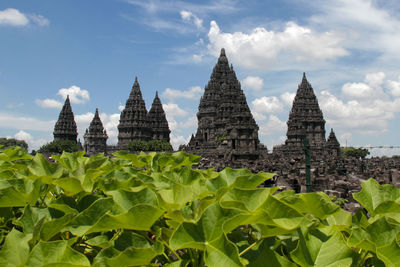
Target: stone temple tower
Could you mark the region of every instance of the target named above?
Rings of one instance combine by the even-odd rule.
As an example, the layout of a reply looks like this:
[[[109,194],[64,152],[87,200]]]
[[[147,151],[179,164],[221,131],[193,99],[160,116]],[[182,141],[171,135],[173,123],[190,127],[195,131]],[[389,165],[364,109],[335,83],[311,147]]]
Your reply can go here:
[[[303,73],[302,81],[298,88],[292,107],[287,124],[288,125],[286,145],[291,146],[303,146],[303,142],[306,137],[309,141],[311,146],[322,146],[325,142],[325,121],[313,89],[311,85],[306,78],[305,73]]]
[[[334,132],[332,128],[328,138],[326,146],[327,146],[327,149],[331,156],[337,157],[341,155],[341,150],[339,141],[338,141]]]
[[[304,140],[308,139],[311,149],[313,155],[325,155],[328,149],[325,137],[325,121],[323,117],[323,114],[319,106],[317,98],[311,85],[307,80],[305,73],[303,73],[302,81],[297,90],[287,124],[288,127],[287,132],[287,138],[284,145],[274,147],[274,153],[283,153],[287,156],[301,156],[304,154],[303,150],[304,146]],[[337,147],[337,143],[333,146]]]
[[[99,116],[98,110],[96,107],[96,111],[94,117],[86,131],[84,135],[84,148],[87,154],[90,155],[94,155],[98,153],[102,152],[106,154],[107,152],[107,146],[106,144],[108,137],[103,125]]]
[[[158,92],[157,91],[151,107],[147,115],[148,123],[151,130],[151,139],[154,140],[164,140],[169,142],[170,140],[170,131],[164,110],[163,109],[161,101],[158,96]]]
[[[55,125],[53,134],[54,138],[54,141],[66,140],[70,140],[76,142],[77,142],[77,137],[78,135],[77,130],[77,126],[75,122],[74,117],[70,103],[69,97],[68,95],[60,113],[59,116],[58,120]]]
[[[147,115],[147,110],[142,95],[138,81],[136,77],[133,85],[131,91],[130,95],[126,103],[125,107],[121,113],[118,128],[119,133],[118,136],[118,145],[120,149],[127,149],[130,142],[134,140],[141,140],[146,141],[150,140],[151,136],[151,131],[148,124]]]
[[[214,68],[209,81],[205,88],[203,96],[201,98],[197,115],[198,121],[198,128],[196,134],[192,136],[190,141],[186,148],[187,151],[205,156],[215,156],[230,160],[249,159],[251,160],[259,158],[261,146],[258,137],[258,126],[255,121],[247,104],[246,98],[241,88],[241,85],[237,78],[232,66],[230,66],[224,49],[222,49],[217,63]]]

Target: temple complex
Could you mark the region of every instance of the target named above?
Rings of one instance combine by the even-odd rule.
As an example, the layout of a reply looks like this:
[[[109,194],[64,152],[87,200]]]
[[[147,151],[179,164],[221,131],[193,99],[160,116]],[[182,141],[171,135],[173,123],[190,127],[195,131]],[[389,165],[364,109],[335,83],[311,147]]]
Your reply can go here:
[[[96,111],[94,117],[91,122],[84,135],[84,148],[87,154],[92,155],[94,155],[100,152],[107,153],[107,144],[106,144],[108,137],[106,131],[103,126],[103,125],[99,116],[98,110],[96,107]]]
[[[261,157],[259,155],[265,152],[258,138],[258,126],[255,121],[248,106],[244,93],[234,71],[232,66],[230,66],[224,50],[222,48],[218,61],[213,70],[209,81],[204,90],[204,93],[200,100],[199,109],[197,114],[198,124],[197,133],[191,137],[189,144],[183,149],[190,153],[199,154],[203,156],[216,156],[221,159],[228,160],[255,160]]]
[[[77,142],[77,138],[78,134],[77,130],[77,126],[74,119],[74,115],[71,108],[69,96],[67,96],[67,97],[61,111],[59,115],[59,117],[55,125],[53,134],[54,138],[54,141],[67,140]]]
[[[304,142],[306,138],[309,142],[312,152],[312,156],[317,157],[326,153],[339,155],[340,145],[335,136],[333,130],[331,132],[331,138],[329,142],[326,141],[325,134],[325,121],[317,99],[311,84],[307,80],[305,73],[303,73],[302,82],[299,84],[296,95],[294,99],[287,123],[287,138],[284,145],[275,146],[273,152],[279,154],[283,154],[287,157],[292,157],[303,154],[304,148]],[[328,148],[335,151],[327,151]]]

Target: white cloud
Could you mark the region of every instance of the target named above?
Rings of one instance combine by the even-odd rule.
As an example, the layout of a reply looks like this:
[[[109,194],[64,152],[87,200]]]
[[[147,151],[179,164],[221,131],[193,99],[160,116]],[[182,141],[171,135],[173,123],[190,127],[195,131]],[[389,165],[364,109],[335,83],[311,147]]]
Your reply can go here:
[[[80,87],[73,85],[71,87],[67,88],[63,88],[59,90],[58,95],[60,95],[65,99],[66,99],[68,94],[71,102],[72,103],[77,104],[81,104],[85,103],[90,99],[89,92],[86,90],[80,88]]]
[[[260,136],[268,136],[273,134],[278,133],[284,134],[284,132],[287,128],[287,126],[285,122],[281,121],[278,117],[274,115],[270,115],[268,121],[260,126],[260,128],[259,132]]]
[[[262,121],[268,118],[263,114],[253,110],[251,110],[253,116],[256,121]]]
[[[119,105],[118,108],[120,111],[123,111],[125,107],[124,105]]]
[[[13,8],[7,8],[7,9],[0,11],[0,25],[3,24],[3,25],[20,26],[24,26],[28,24],[29,23],[29,19],[22,13],[18,10]]]
[[[175,150],[177,150],[179,147],[179,145],[186,144],[190,141],[190,137],[192,136],[188,136],[186,139],[184,136],[180,135],[175,135],[171,133],[170,138],[170,142],[174,149]]]
[[[281,101],[275,96],[267,97],[263,96],[265,97],[257,98],[252,101],[253,110],[259,113],[277,113],[283,111],[283,105]]]
[[[381,87],[386,77],[385,73],[381,72],[376,72],[378,73],[371,73],[367,74],[365,80],[371,87],[376,88]]]
[[[14,137],[16,139],[25,141],[28,145],[28,149],[31,150],[37,150],[43,145],[51,141],[52,140],[47,140],[42,138],[38,139],[36,139],[29,133],[21,130],[15,134]]]
[[[40,26],[46,26],[50,25],[50,21],[48,19],[41,15],[29,15],[29,17],[32,21]]]
[[[173,103],[169,103],[167,104],[163,104],[163,108],[165,112],[167,117],[179,117],[186,116],[187,114],[187,112],[179,107],[177,104]]]
[[[391,94],[392,95],[396,97],[400,97],[400,78],[399,76],[399,81],[394,81],[390,80],[386,82],[386,85],[389,90]]]
[[[63,105],[64,104],[56,100],[52,99],[47,99],[41,100],[39,99],[35,99],[35,103],[39,106],[43,108],[54,108],[58,109],[62,107]]]
[[[190,11],[182,10],[181,9],[180,13],[182,20],[186,21],[187,22],[193,22],[195,26],[199,29],[202,29],[203,25],[202,26],[203,20],[198,17],[191,12]]]
[[[286,92],[282,94],[281,93],[280,97],[284,104],[289,107],[292,107],[293,101],[295,97],[296,93],[292,93]]]
[[[324,26],[329,28],[333,27],[337,30],[346,34],[345,42],[345,46],[351,49],[366,51],[374,51],[380,54],[381,58],[387,61],[393,62],[394,58],[400,59],[400,54],[398,48],[400,45],[400,36],[397,34],[400,27],[400,21],[396,15],[395,11],[385,8],[381,1],[363,0],[317,0],[315,1],[308,1],[307,4],[311,5],[317,11],[311,18],[309,22],[315,25]]]
[[[8,114],[0,113],[0,128],[12,129],[23,130],[46,131],[52,131],[54,126],[55,122],[54,120],[48,121],[43,121],[36,118],[31,117],[17,116]]]
[[[264,85],[264,83],[263,79],[257,76],[247,76],[242,82],[242,87],[251,89],[252,90],[255,92],[260,92]]]
[[[192,58],[195,63],[198,63],[202,61],[203,55],[201,54],[194,54],[193,53]]]
[[[342,90],[343,94],[350,97],[361,98],[366,98],[370,97],[373,92],[373,88],[368,85],[364,83],[347,83],[343,85]]]
[[[282,32],[270,31],[262,27],[258,27],[247,33],[241,32],[227,33],[221,32],[217,22],[211,21],[208,35],[209,41],[208,48],[210,53],[215,56],[218,56],[221,48],[224,47],[229,57],[235,65],[247,68],[260,69],[267,69],[279,67],[280,62],[288,63],[308,61],[324,61],[348,55],[348,51],[341,46],[342,38],[337,34],[333,32],[316,33],[309,28],[300,26],[293,22],[288,22],[285,28]]]
[[[51,23],[48,19],[41,15],[31,14],[25,14],[16,9],[12,8],[8,8],[4,10],[0,10],[0,25],[20,26],[24,26],[28,25],[31,21],[36,24],[40,26],[47,26]]]
[[[107,139],[108,144],[117,144],[118,140],[118,130],[117,128],[119,123],[120,115],[121,114],[116,113],[112,114],[100,113],[100,118],[102,121],[103,125],[106,130],[108,137],[108,141]]]
[[[362,134],[374,135],[388,131],[388,122],[395,117],[392,109],[396,109],[397,104],[400,106],[400,101],[396,100],[392,101],[375,100],[371,100],[371,102],[361,102],[358,100],[353,100],[346,102],[341,100],[327,91],[322,91],[319,98],[319,102],[327,123],[335,128],[339,128],[348,131],[356,131]]]
[[[189,90],[183,91],[178,90],[169,88],[165,88],[167,89],[162,93],[162,97],[164,97],[168,99],[185,98],[188,99],[199,99],[201,94],[203,91],[200,86],[192,86],[194,87],[190,87]]]

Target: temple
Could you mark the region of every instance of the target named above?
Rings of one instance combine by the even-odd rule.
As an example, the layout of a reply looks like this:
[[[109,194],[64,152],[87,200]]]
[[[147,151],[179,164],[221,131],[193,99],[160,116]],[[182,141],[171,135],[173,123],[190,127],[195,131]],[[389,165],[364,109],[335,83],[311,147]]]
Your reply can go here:
[[[338,155],[340,152],[340,145],[335,136],[332,129],[329,143],[326,141],[325,134],[325,121],[323,117],[323,114],[319,106],[317,98],[311,85],[307,80],[305,73],[303,73],[303,77],[301,82],[298,87],[289,116],[287,123],[287,138],[284,145],[275,146],[273,152],[277,154],[283,154],[287,157],[295,157],[304,153],[304,142],[306,138],[309,141],[313,157],[321,156],[325,153]],[[326,151],[328,147],[330,151]]]
[[[261,153],[265,151],[258,138],[258,126],[255,121],[247,104],[246,98],[232,66],[230,66],[224,50],[222,48],[218,61],[213,70],[209,82],[205,87],[203,96],[201,97],[197,115],[198,123],[197,133],[192,137],[188,145],[184,149],[188,152],[205,156],[216,156],[221,159],[228,160],[255,160],[259,158]]]
[[[98,110],[96,107],[96,111],[94,117],[91,122],[84,135],[84,148],[87,154],[90,155],[94,155],[100,152],[107,153],[107,144],[106,144],[108,137],[106,131],[103,126],[103,125],[99,116]]]
[[[130,93],[129,97],[126,102],[125,107],[121,113],[118,128],[119,133],[118,136],[118,146],[122,149],[126,150],[130,142],[134,140],[141,140],[146,141],[150,140],[151,136],[151,129],[149,128],[149,124],[147,114],[147,110],[142,95],[138,81],[136,77]]]
[[[164,140],[169,142],[170,140],[170,131],[164,110],[163,109],[161,101],[158,96],[158,92],[157,91],[151,107],[147,115],[147,117],[148,125],[151,130],[151,134],[150,138],[153,140]]]
[[[72,141],[77,142],[77,138],[78,134],[77,130],[77,126],[74,119],[74,116],[70,103],[69,95],[67,97],[61,111],[59,115],[59,117],[55,125],[53,134],[54,138],[54,141],[68,140]]]

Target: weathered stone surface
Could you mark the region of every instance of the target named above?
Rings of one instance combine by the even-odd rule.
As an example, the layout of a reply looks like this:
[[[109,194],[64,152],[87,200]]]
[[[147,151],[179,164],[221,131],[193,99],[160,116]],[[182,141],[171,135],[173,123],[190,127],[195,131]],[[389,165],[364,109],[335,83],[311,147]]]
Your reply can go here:
[[[147,118],[147,110],[142,95],[138,81],[136,77],[130,93],[130,95],[126,102],[125,107],[121,113],[118,128],[119,133],[118,136],[118,146],[122,149],[127,149],[130,142],[134,140],[141,140],[146,141],[150,140],[151,136],[151,132]]]
[[[59,117],[55,125],[53,134],[54,138],[54,141],[66,140],[70,140],[76,142],[77,142],[77,135],[78,137],[76,122],[75,124],[74,116],[70,103],[69,96],[67,96],[67,97],[61,111],[59,115]]]
[[[163,109],[161,101],[158,96],[158,92],[157,91],[151,107],[147,115],[148,124],[150,128],[151,132],[151,139],[154,140],[164,140],[169,142],[170,140],[170,131],[164,110]]]
[[[304,140],[308,139],[312,152],[311,156],[319,158],[329,155],[339,156],[340,152],[340,145],[335,136],[332,129],[330,137],[330,141],[327,142],[325,138],[325,121],[323,117],[323,114],[319,106],[317,98],[311,85],[307,80],[305,73],[303,73],[302,81],[299,85],[293,102],[288,121],[287,138],[284,145],[275,146],[273,152],[289,158],[303,153],[304,149]]]
[[[217,63],[214,68],[209,81],[205,88],[203,96],[201,98],[197,115],[198,121],[198,126],[196,134],[192,136],[188,144],[184,149],[189,152],[206,156],[217,155],[218,158],[222,158],[226,160],[254,160],[260,158],[260,154],[266,151],[259,141],[258,136],[258,126],[255,121],[248,106],[246,99],[232,66],[229,65],[224,49],[222,49]]]
[[[87,154],[90,155],[94,155],[101,152],[106,154],[107,152],[107,147],[106,143],[108,138],[106,131],[103,126],[103,125],[99,116],[98,110],[96,107],[96,111],[94,117],[91,122],[84,135],[84,148]]]

